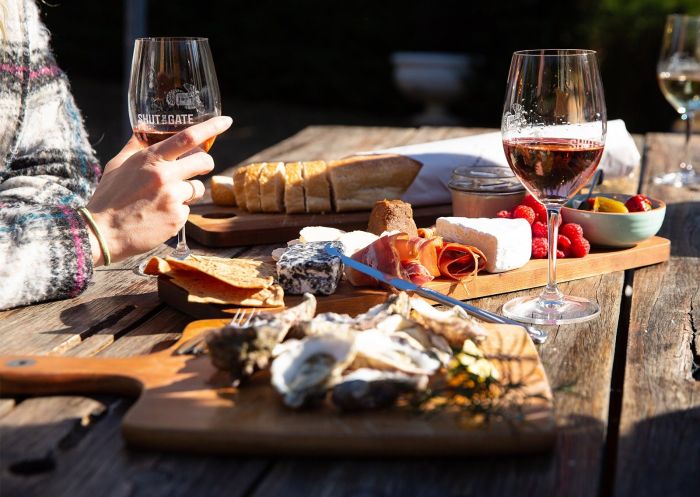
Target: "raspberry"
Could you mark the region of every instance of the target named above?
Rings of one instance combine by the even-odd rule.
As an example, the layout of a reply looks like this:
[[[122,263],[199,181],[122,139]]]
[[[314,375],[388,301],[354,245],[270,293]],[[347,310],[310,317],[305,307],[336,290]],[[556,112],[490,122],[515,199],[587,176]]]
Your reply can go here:
[[[539,221],[535,221],[532,225],[532,236],[535,237],[540,237],[545,238],[548,236],[546,223],[541,222]]]
[[[571,240],[563,235],[559,235],[557,241],[558,257],[566,257],[570,254]],[[559,254],[559,252],[563,252],[561,256]]]
[[[534,210],[527,206],[523,205],[519,205],[513,210],[512,217],[513,219],[520,218],[526,219],[531,226],[535,220],[536,215]]]
[[[557,259],[562,259],[566,257],[565,254],[565,252],[559,249],[557,249]]]
[[[583,238],[583,230],[581,226],[575,223],[567,223],[560,227],[559,233],[564,236],[565,236],[571,240],[578,238]]]
[[[548,249],[547,246],[547,239],[540,237],[536,237],[532,239],[532,258],[538,258],[540,259],[547,258]]]
[[[537,220],[546,224],[548,216],[547,215],[547,211],[544,205],[537,203],[537,204],[533,209],[535,212],[536,216],[536,220]]]
[[[579,237],[571,240],[571,247],[570,252],[572,257],[580,258],[586,256],[590,251],[590,243],[584,237]]]
[[[511,218],[511,212],[506,210],[500,210],[496,215],[497,218],[504,218],[508,219]]]
[[[542,205],[535,197],[530,194],[526,194],[526,195],[520,205],[524,205],[530,207],[534,210],[537,205]]]

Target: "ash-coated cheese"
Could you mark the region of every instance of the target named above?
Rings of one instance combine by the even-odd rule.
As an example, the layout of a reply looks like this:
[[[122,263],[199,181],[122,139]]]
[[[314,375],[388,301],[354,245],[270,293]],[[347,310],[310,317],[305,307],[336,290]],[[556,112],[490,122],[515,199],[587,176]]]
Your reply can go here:
[[[319,242],[299,243],[288,247],[277,263],[278,281],[287,294],[300,294],[307,293],[329,295],[335,292],[343,272],[343,265],[340,258],[325,253],[325,246],[329,244],[342,251],[343,244],[337,241],[328,242]]]
[[[485,218],[445,217],[437,218],[436,227],[437,235],[442,236],[445,241],[475,246],[481,250],[487,258],[486,271],[493,273],[502,272],[518,268],[524,265],[530,260],[532,243],[531,225],[524,219]]]

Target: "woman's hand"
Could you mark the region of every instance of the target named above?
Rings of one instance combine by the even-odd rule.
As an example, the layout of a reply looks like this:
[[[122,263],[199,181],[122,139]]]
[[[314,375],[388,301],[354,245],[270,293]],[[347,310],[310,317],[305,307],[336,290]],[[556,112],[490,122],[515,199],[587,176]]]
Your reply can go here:
[[[105,168],[103,176],[87,206],[107,243],[112,260],[117,261],[150,250],[175,235],[186,222],[189,212],[188,203],[202,197],[205,190],[201,181],[188,179],[209,172],[215,167],[212,157],[200,149],[198,145],[228,129],[232,122],[231,117],[215,117],[205,122],[192,126],[161,142],[145,148],[133,137],[119,154],[110,161]],[[94,233],[90,232],[93,260],[96,266],[103,263],[102,255]]]

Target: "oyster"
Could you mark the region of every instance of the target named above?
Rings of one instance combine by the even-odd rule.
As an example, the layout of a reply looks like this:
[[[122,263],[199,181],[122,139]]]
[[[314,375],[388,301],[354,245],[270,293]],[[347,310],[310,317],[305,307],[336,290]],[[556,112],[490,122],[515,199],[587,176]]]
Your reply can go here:
[[[345,376],[332,389],[332,401],[340,410],[352,410],[371,409],[389,407],[395,403],[399,395],[425,389],[428,382],[428,377],[424,375],[410,375],[398,372],[393,372],[364,368],[360,368]]]
[[[355,321],[358,329],[368,329],[376,327],[376,324],[384,320],[389,316],[398,315],[409,318],[411,310],[411,300],[406,292],[399,293],[390,295],[385,302],[374,306],[365,313],[355,317]]]
[[[348,315],[329,312],[320,314],[311,320],[299,324],[295,330],[294,338],[302,338],[308,336],[313,336],[328,333],[349,332],[355,325],[354,319]]]
[[[290,339],[277,348],[280,353],[274,360],[271,367],[272,384],[283,397],[284,403],[290,407],[297,408],[323,397],[329,388],[335,384],[343,371],[354,359],[355,353],[353,335],[345,333],[335,333],[312,336],[300,340]]]
[[[411,314],[411,319],[433,332],[442,336],[446,339],[450,346],[457,349],[461,349],[465,340],[470,339],[478,341],[482,339],[487,335],[487,331],[482,325],[472,318],[461,308],[456,306],[449,310],[445,311],[441,311],[435,308],[427,302],[421,299],[413,298],[410,303],[412,309]]]
[[[418,374],[429,375],[435,373],[441,366],[441,361],[423,347],[418,341],[407,335],[396,333],[388,333],[377,330],[367,330],[357,334],[355,341],[357,356],[353,366],[358,367],[368,366],[369,368],[396,370],[411,374]]]
[[[234,386],[257,370],[267,367],[274,347],[283,340],[290,329],[300,323],[312,319],[316,309],[316,301],[314,296],[310,294],[305,294],[302,303],[279,313],[262,313],[253,317],[244,327],[233,324],[209,332],[205,338],[213,365],[219,369],[231,372]]]
[[[443,366],[447,366],[448,363],[453,354],[452,349],[444,337],[434,333],[412,320],[396,314],[387,316],[383,321],[376,323],[376,329],[383,332],[403,336],[411,342],[418,342],[413,344],[414,347],[424,350],[438,359]]]

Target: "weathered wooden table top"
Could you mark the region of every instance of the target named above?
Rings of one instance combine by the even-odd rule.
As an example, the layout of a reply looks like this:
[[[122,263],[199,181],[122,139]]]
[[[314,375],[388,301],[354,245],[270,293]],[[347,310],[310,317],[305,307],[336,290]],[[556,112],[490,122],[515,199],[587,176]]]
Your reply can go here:
[[[550,329],[550,339],[538,349],[554,391],[559,435],[552,453],[526,457],[363,459],[321,458],[202,457],[126,449],[119,432],[121,418],[132,402],[126,398],[69,396],[0,399],[0,496],[121,496],[347,496],[591,496],[700,495],[700,209],[700,192],[652,185],[653,174],[674,168],[681,151],[682,136],[651,133],[637,143],[645,148],[640,191],[666,200],[669,205],[661,235],[672,239],[672,261],[639,270],[608,274],[561,285],[564,291],[598,300],[602,313],[595,321]],[[155,279],[140,277],[131,271],[141,258],[98,269],[89,289],[76,299],[31,306],[0,313],[0,354],[52,354],[78,356],[124,356],[147,353],[170,344],[191,319],[158,301]],[[339,157],[360,150],[449,138],[484,130],[456,128],[408,128],[311,127],[250,159],[302,160]],[[270,247],[215,250],[197,246],[195,252],[232,256],[270,251]],[[475,300],[474,304],[495,311],[516,293]],[[153,255],[167,253],[167,246],[153,251]]]

